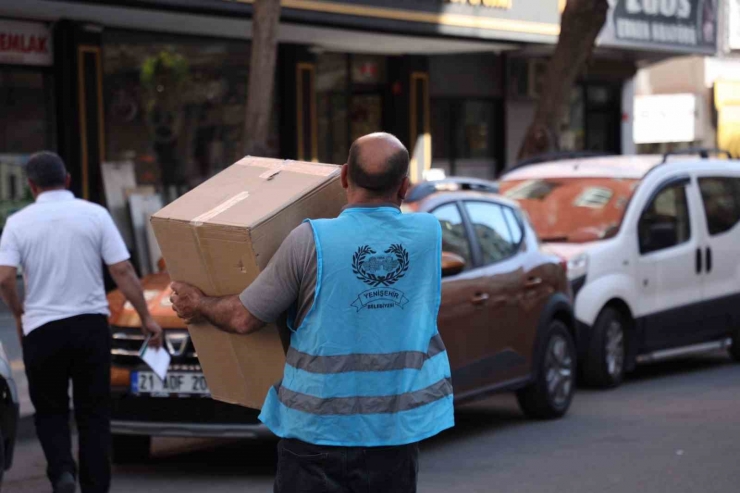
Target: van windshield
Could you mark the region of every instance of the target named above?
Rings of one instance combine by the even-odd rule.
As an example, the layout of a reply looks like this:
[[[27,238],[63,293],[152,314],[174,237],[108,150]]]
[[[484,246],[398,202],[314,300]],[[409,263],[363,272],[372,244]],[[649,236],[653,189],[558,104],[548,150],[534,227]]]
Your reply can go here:
[[[529,217],[541,240],[545,242],[560,242],[581,243],[612,237],[618,232],[626,207],[640,180],[607,178],[555,178],[502,181],[500,185],[502,194],[508,198],[518,201]]]

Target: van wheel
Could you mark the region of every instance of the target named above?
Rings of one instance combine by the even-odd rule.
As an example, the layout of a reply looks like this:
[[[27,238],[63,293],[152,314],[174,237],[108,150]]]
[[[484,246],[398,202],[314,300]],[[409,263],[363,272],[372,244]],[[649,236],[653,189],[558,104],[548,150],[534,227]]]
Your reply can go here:
[[[149,458],[150,454],[151,436],[127,435],[113,435],[112,440],[112,460],[114,464],[132,464],[146,462]]]
[[[527,417],[535,419],[552,419],[562,417],[570,406],[575,388],[576,364],[576,351],[574,342],[565,324],[557,320],[553,320],[550,325],[540,358],[538,370],[533,383],[517,392],[519,406]]]
[[[626,348],[625,344],[627,323],[623,314],[613,307],[606,307],[600,313],[594,325],[587,356],[585,360],[584,377],[586,384],[598,388],[611,388],[619,386],[622,382],[624,375]]]
[[[736,328],[734,332],[732,338],[732,343],[728,350],[731,357],[735,362],[740,362],[740,328]]]
[[[1,430],[0,432],[0,489],[1,491],[4,472],[6,467],[5,450],[5,442]]]

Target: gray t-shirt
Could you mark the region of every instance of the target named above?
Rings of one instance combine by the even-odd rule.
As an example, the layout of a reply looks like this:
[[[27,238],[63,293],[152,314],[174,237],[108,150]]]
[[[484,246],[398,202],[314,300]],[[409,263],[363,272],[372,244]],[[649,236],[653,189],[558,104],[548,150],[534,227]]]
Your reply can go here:
[[[250,313],[265,323],[273,323],[296,302],[296,310],[295,329],[299,326],[313,304],[317,279],[317,256],[312,227],[307,223],[303,223],[292,231],[283,242],[265,269],[252,284],[241,293],[240,300]]]
[[[283,242],[265,269],[252,284],[241,293],[240,300],[250,313],[265,323],[274,323],[296,302],[296,315],[294,328],[298,328],[314,303],[317,274],[317,258],[315,241],[312,227],[307,223],[303,223],[292,231]],[[364,205],[357,204],[349,207],[398,207],[392,204]]]

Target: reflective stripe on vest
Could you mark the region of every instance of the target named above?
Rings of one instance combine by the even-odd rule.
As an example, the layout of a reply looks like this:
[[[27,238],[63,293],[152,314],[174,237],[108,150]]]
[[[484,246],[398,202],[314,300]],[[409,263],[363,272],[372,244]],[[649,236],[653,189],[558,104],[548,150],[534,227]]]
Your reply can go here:
[[[356,354],[333,356],[318,356],[305,353],[290,347],[287,356],[287,363],[295,368],[313,373],[331,374],[358,371],[368,372],[410,369],[420,370],[425,361],[444,351],[445,347],[439,334],[436,334],[430,341],[428,351],[424,353],[419,351],[407,351],[379,354]]]
[[[387,396],[357,397],[331,398],[324,399],[290,390],[278,384],[275,387],[280,402],[287,407],[315,415],[348,415],[397,413],[414,409],[432,403],[452,394],[451,378],[445,378],[430,386],[413,392]]]

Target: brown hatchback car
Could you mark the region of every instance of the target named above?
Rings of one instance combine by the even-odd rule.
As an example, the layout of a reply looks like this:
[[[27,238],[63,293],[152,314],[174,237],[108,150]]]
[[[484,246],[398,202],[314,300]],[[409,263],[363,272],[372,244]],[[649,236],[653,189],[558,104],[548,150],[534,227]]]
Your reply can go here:
[[[574,321],[564,263],[558,258],[540,251],[538,239],[528,221],[516,204],[495,194],[495,184],[476,180],[451,179],[421,184],[411,191],[404,212],[428,212],[439,218],[443,233],[443,293],[438,325],[449,354],[456,403],[462,403],[494,392],[515,391],[522,411],[532,418],[558,418],[568,410],[575,389],[576,361]],[[267,431],[258,423],[256,411],[211,400],[195,352],[186,330],[168,305],[167,274],[160,273],[143,279],[150,307],[166,330],[165,342],[173,357],[167,380],[155,386],[137,356],[142,341],[135,312],[117,291],[109,295],[113,336],[113,411],[114,457],[117,461],[140,460],[148,455],[150,436],[254,436]]]

